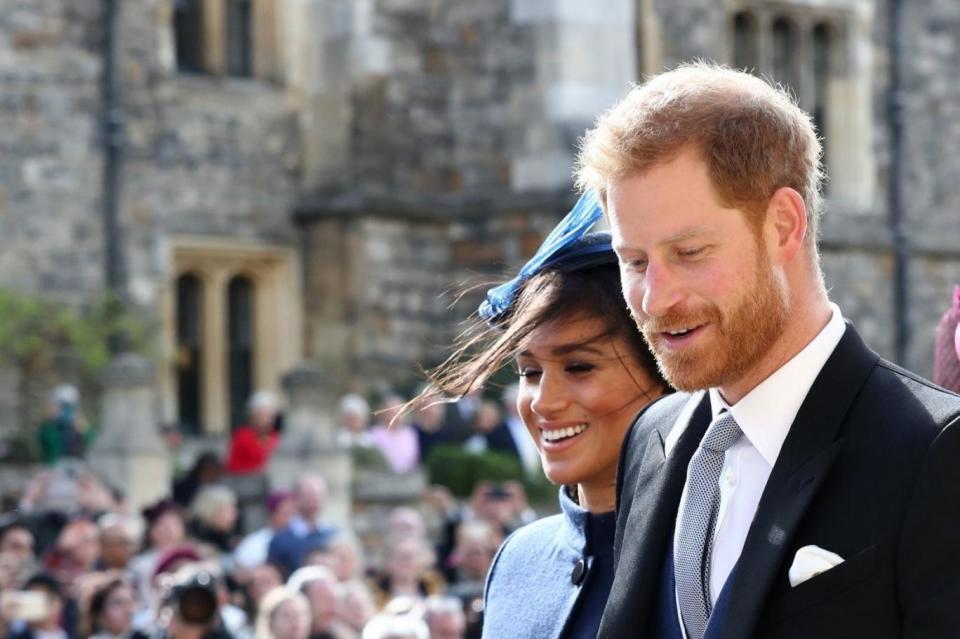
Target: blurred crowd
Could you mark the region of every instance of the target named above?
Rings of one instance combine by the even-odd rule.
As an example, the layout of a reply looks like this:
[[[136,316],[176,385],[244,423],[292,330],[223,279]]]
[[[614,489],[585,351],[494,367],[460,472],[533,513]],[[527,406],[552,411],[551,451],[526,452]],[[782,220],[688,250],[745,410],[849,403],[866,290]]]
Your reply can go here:
[[[269,491],[262,500],[267,520],[261,529],[245,530],[241,503],[229,479],[264,472],[283,436],[280,404],[272,394],[258,391],[248,402],[248,420],[234,428],[223,450],[202,450],[188,458],[180,429],[168,425],[161,429],[175,475],[166,497],[134,513],[120,491],[104,483],[81,459],[85,443],[95,438],[95,428],[80,424],[77,392],[60,387],[53,395],[50,415],[39,432],[48,468],[31,479],[0,522],[0,636],[44,639],[117,637],[331,639],[450,639],[480,636],[483,617],[482,593],[488,569],[504,536],[535,518],[521,481],[478,482],[468,500],[458,500],[445,488],[432,486],[418,503],[395,508],[366,540],[348,526],[334,524],[325,515],[328,486],[322,477],[303,473],[294,486]],[[473,451],[491,450],[515,456],[527,473],[539,473],[535,452],[513,409],[513,389],[507,388],[503,402],[472,396],[459,403],[435,405],[408,417],[397,413],[405,398],[388,393],[373,412],[363,397],[349,394],[340,400],[339,445],[378,453],[393,474],[415,471],[435,445],[454,445]]]

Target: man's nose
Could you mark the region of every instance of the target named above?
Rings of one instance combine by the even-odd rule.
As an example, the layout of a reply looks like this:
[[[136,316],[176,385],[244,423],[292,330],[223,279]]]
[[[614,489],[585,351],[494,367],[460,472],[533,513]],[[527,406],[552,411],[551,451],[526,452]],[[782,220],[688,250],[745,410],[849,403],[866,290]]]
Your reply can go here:
[[[651,317],[659,317],[664,315],[682,299],[682,289],[676,276],[666,264],[650,262],[645,272],[642,283],[641,300],[641,309],[644,315]]]

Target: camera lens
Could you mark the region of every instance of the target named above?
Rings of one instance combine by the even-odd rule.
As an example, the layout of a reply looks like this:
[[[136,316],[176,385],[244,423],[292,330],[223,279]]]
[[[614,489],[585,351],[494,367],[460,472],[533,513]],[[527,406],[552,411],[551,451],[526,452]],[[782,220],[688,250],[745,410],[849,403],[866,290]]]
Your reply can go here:
[[[177,599],[177,607],[180,617],[189,624],[208,625],[215,619],[218,609],[218,603],[213,582],[209,575],[201,574],[190,583],[183,586],[179,591]]]

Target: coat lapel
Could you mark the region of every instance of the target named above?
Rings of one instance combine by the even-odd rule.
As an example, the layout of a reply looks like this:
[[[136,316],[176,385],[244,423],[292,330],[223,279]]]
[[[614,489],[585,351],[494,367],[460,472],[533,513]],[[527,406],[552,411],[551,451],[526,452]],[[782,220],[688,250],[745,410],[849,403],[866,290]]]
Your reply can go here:
[[[845,334],[818,376],[797,415],[769,478],[735,570],[732,574],[731,593],[725,622],[720,638],[725,639],[741,639],[751,636],[764,603],[782,564],[796,528],[827,475],[842,445],[842,424],[851,404],[879,358],[865,346],[853,327],[848,325]]]
[[[615,612],[607,606],[599,637],[639,636],[647,626],[656,605],[660,573],[670,537],[673,532],[677,509],[685,481],[687,465],[709,423],[710,410],[707,394],[695,396],[691,401],[697,401],[694,411],[681,411],[677,420],[663,420],[665,432],[672,426],[684,430],[669,454],[665,454],[664,433],[659,429],[651,429],[636,481],[624,483],[625,492],[633,498],[626,524],[618,529],[628,543],[621,545],[610,600],[617,603]]]

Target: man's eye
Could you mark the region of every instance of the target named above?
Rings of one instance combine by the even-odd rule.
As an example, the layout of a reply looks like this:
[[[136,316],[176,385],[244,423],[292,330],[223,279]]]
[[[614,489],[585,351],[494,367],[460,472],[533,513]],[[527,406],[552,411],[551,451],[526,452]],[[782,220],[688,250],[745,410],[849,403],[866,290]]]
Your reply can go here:
[[[700,255],[705,251],[705,247],[698,247],[696,248],[681,249],[677,251],[678,255],[684,258],[694,258]]]

